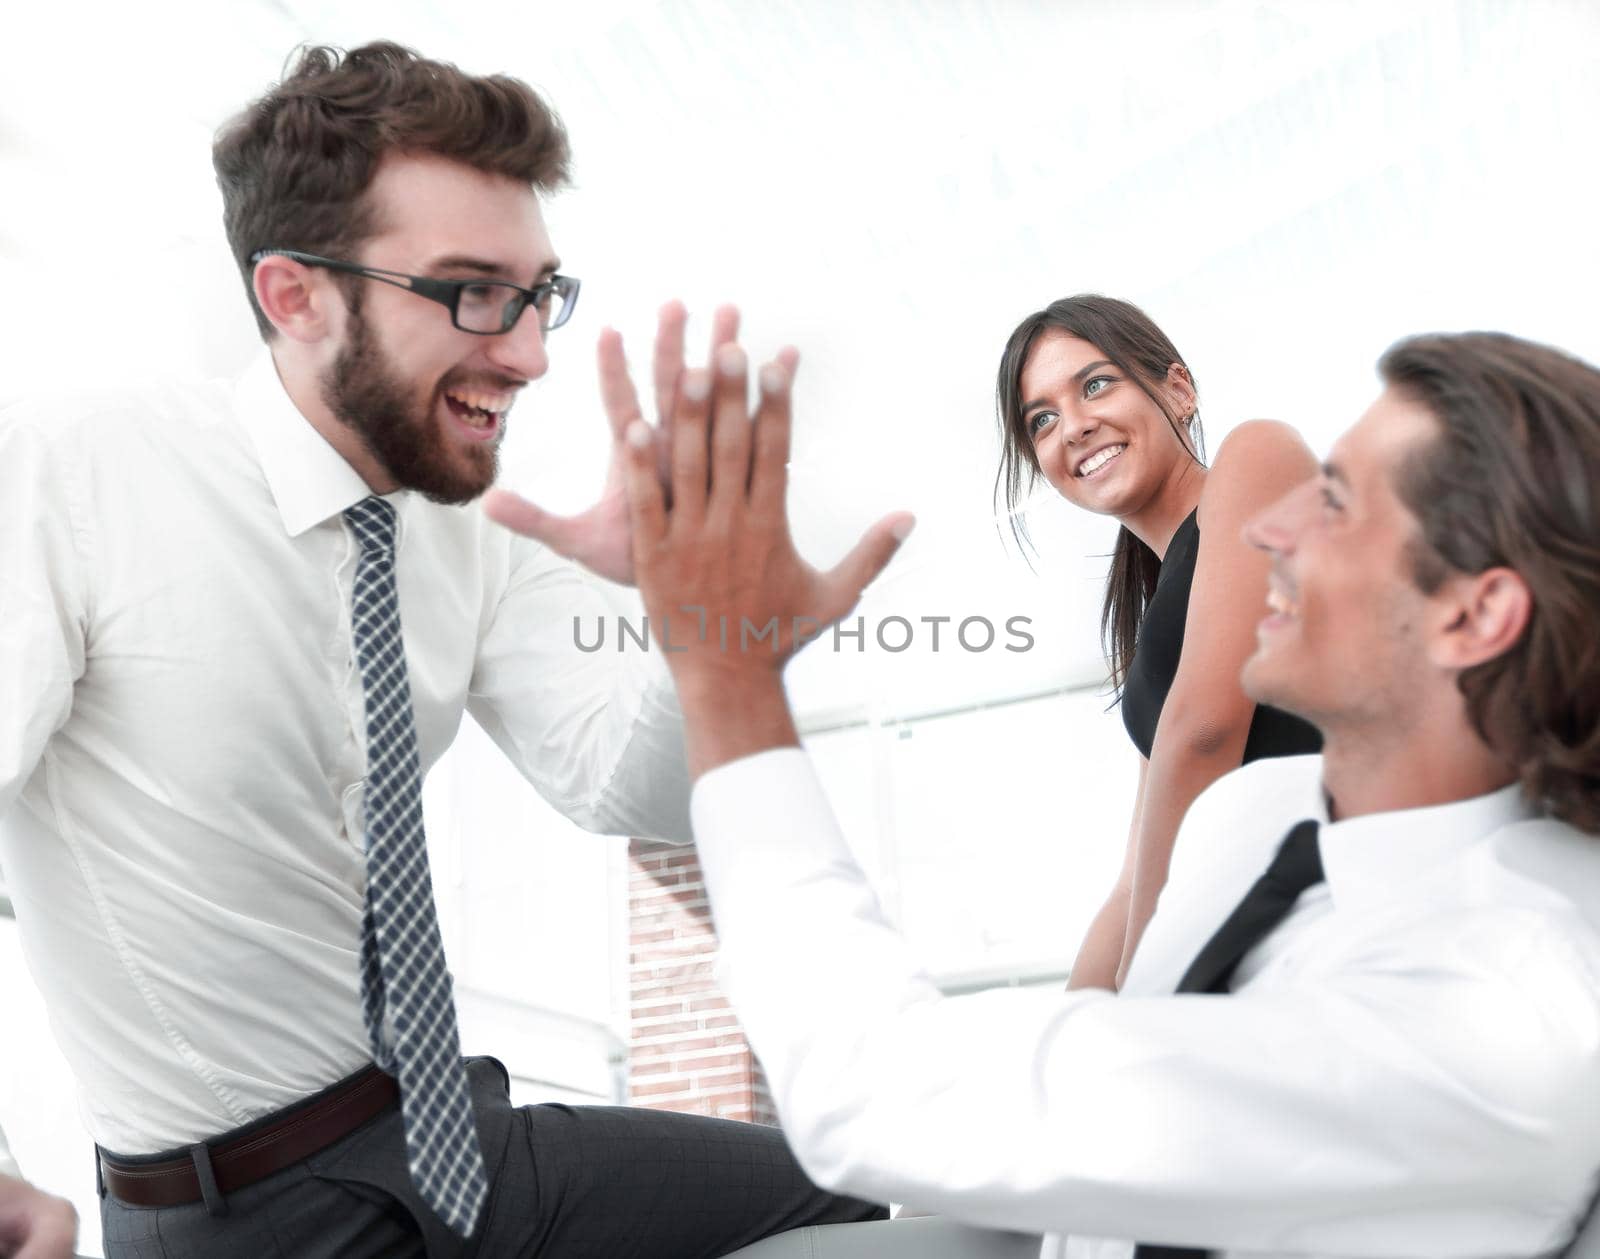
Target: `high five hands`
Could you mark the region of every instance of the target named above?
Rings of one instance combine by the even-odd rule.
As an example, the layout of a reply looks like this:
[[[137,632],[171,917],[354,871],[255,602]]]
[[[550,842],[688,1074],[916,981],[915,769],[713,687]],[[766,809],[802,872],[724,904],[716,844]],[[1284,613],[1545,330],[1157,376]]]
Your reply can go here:
[[[593,506],[576,516],[557,516],[507,490],[493,489],[483,499],[485,513],[500,524],[540,542],[607,579],[622,584],[634,584],[627,501],[622,478],[623,436],[630,424],[644,417],[627,370],[620,333],[606,328],[598,342],[598,365],[602,400],[613,438],[612,456],[601,496]],[[656,410],[661,426],[657,441],[661,478],[666,481],[671,424],[684,367],[686,308],[674,300],[661,309],[652,365]],[[712,353],[737,337],[739,316],[735,307],[723,306],[713,314]]]
[[[695,776],[736,757],[798,742],[781,685],[781,668],[805,640],[846,614],[895,553],[914,523],[909,513],[894,513],[876,522],[832,570],[821,572],[801,558],[791,536],[785,505],[791,428],[791,387],[798,355],[789,348],[761,368],[759,400],[753,419],[749,410],[746,355],[731,341],[716,348],[713,368],[684,372],[672,422],[669,484],[658,477],[653,434],[641,420],[627,426],[625,483],[632,514],[633,568],[654,633],[666,654],[685,713],[690,769]]]
[[[729,306],[716,311],[712,340],[712,368],[684,370],[685,309],[674,301],[662,309],[653,363],[658,429],[646,423],[626,369],[620,334],[608,329],[598,343],[601,394],[613,437],[613,456],[600,501],[579,516],[557,517],[506,491],[495,490],[484,500],[487,515],[614,581],[639,585],[655,640],[666,656],[684,709],[690,768],[694,775],[745,754],[798,742],[781,685],[781,669],[802,643],[848,613],[912,529],[910,513],[893,513],[874,524],[835,568],[820,572],[797,554],[786,511],[792,384],[799,355],[788,348],[759,370],[759,403],[750,414],[747,355],[737,346],[738,312]]]

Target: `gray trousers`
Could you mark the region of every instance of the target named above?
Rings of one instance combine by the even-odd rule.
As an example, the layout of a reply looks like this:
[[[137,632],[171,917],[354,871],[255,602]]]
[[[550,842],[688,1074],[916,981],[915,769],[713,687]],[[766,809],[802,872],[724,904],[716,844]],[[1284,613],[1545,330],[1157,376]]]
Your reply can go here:
[[[884,1218],[883,1207],[818,1191],[802,1173],[780,1131],[758,1125],[643,1109],[552,1104],[512,1107],[504,1067],[491,1057],[467,1060],[473,1107],[492,1190],[477,1228],[465,1243],[451,1235],[417,1197],[407,1169],[399,1108],[391,1108],[329,1148],[226,1197],[218,1211],[203,1202],[163,1208],[133,1207],[103,1195],[101,1207],[106,1259],[369,1259],[426,1256],[430,1259],[603,1259],[714,1259],[766,1236],[805,1225]]]

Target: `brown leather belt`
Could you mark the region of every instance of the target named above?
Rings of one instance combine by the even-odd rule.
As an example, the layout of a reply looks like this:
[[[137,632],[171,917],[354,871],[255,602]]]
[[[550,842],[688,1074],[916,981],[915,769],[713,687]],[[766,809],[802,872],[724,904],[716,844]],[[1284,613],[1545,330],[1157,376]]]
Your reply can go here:
[[[324,1149],[378,1115],[399,1099],[398,1086],[393,1078],[374,1066],[244,1132],[205,1145],[217,1189],[224,1194],[239,1190]],[[104,1188],[125,1204],[158,1208],[196,1202],[205,1197],[194,1153],[155,1162],[122,1160],[101,1150],[99,1155]]]

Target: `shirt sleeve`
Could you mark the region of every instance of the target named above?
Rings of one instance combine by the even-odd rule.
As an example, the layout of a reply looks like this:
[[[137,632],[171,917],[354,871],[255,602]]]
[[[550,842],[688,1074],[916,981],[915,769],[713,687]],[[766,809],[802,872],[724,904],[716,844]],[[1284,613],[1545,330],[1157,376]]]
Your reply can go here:
[[[468,702],[471,714],[549,802],[577,824],[596,832],[688,842],[690,835],[688,806],[690,789],[680,708],[667,670],[636,609],[629,609],[625,596],[536,544],[513,538],[510,578],[480,645]]]
[[[74,683],[85,669],[87,611],[80,549],[86,539],[75,484],[49,436],[17,406],[0,413],[0,817],[6,813],[33,773],[51,736],[65,724],[71,710]]]
[[[982,1226],[1216,1248],[1356,1256],[1538,1254],[1566,1240],[1600,1157],[1600,1054],[1592,980],[1558,942],[1545,949],[1519,921],[1513,950],[1464,932],[1458,967],[1440,970],[1435,956],[1388,956],[1377,946],[1356,973],[1258,994],[1151,997],[1014,989],[943,998],[884,914],[841,835],[804,753],[784,748],[723,766],[700,779],[692,804],[696,835],[722,949],[723,978],[771,1084],[784,1129],[804,1167],[821,1186],[876,1200],[904,1201]]]

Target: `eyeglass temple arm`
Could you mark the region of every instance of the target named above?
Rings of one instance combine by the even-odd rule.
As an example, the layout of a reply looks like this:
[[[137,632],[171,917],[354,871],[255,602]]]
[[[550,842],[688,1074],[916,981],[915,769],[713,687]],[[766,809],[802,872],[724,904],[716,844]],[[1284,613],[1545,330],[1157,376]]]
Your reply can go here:
[[[322,257],[295,250],[279,249],[261,249],[251,255],[251,262],[256,263],[267,256],[282,256],[330,270],[369,278],[418,293],[453,305],[458,289],[457,285],[448,281],[439,281]]]

